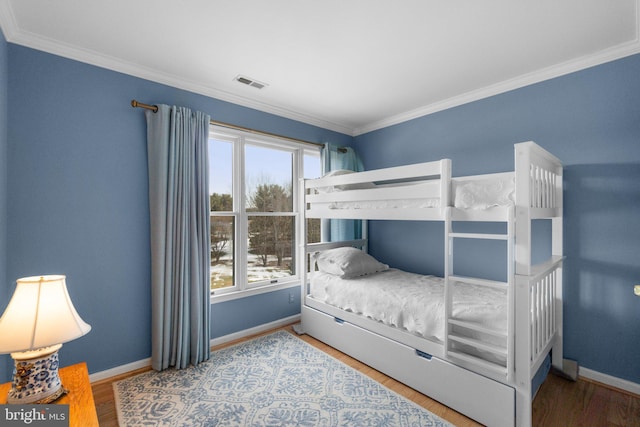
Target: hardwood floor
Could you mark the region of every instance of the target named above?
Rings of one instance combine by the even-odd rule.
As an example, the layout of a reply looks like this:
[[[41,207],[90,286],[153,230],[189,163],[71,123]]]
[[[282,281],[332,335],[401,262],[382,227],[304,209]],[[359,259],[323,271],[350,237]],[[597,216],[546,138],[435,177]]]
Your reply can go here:
[[[550,374],[541,387],[533,403],[533,425],[548,427],[626,426],[633,427],[640,426],[640,396],[607,387],[601,384],[582,379],[572,382]],[[300,338],[379,382],[458,427],[481,426],[476,422],[470,419],[346,355],[307,335],[300,336]],[[127,374],[93,383],[92,388],[100,425],[102,427],[118,427],[112,382],[149,370],[143,369]],[[218,349],[253,338],[249,337],[212,348]],[[281,328],[293,333],[291,326]]]

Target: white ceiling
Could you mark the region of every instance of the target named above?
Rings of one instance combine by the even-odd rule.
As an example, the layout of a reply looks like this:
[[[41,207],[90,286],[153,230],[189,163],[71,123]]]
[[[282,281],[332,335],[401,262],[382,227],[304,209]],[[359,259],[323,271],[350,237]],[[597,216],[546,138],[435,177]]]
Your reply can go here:
[[[639,52],[639,0],[446,0],[185,0],[0,0],[0,26],[8,41],[342,132],[355,135]],[[260,90],[236,82],[234,78],[240,74],[269,85]]]

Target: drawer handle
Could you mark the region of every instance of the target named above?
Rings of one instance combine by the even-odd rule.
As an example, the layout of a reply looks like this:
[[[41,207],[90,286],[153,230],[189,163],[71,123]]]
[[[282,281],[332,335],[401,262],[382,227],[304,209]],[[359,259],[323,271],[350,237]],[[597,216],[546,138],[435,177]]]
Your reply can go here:
[[[428,360],[430,360],[432,359],[432,355],[422,351],[416,349],[416,355],[420,357],[424,358]]]
[[[344,324],[345,322],[344,320],[336,317],[334,317],[334,321],[339,324]]]

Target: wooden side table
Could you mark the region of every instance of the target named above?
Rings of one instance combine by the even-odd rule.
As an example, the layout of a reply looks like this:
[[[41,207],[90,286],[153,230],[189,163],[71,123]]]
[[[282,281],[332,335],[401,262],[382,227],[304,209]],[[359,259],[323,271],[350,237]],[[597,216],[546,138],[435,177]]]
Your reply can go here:
[[[98,427],[99,424],[87,368],[85,362],[65,367],[60,369],[59,373],[63,387],[70,391],[54,402],[54,404],[69,404],[69,427]],[[0,385],[0,404],[6,404],[7,395],[11,387],[11,382]]]

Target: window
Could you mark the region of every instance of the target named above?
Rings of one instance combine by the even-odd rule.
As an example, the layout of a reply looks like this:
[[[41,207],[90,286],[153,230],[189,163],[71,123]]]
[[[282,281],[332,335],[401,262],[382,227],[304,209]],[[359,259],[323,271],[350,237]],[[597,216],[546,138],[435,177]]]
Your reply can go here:
[[[271,137],[260,137],[249,133],[212,126],[209,141],[209,149],[211,228],[211,289],[215,296],[290,286],[297,284],[300,278],[297,250],[300,243],[298,234],[299,226],[298,189],[300,177],[311,178],[320,176],[320,158],[319,149],[309,145],[295,143]],[[318,229],[319,240],[319,220],[310,226]],[[310,231],[310,236],[315,236],[316,231]]]

